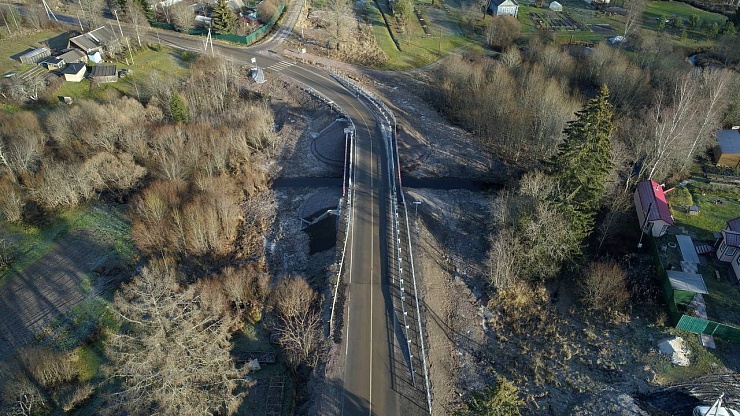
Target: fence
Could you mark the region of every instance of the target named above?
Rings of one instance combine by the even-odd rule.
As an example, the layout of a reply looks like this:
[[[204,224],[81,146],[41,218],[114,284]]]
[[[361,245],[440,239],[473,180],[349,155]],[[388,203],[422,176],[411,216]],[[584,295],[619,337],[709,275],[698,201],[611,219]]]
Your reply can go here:
[[[688,305],[693,297],[695,293],[681,290],[674,290],[670,283],[665,269],[660,259],[659,254],[655,240],[651,236],[648,240],[654,260],[659,281],[663,296],[668,308],[669,315],[674,326],[678,329],[693,333],[711,335],[717,338],[734,342],[740,342],[740,328],[684,314],[678,309],[678,305]]]
[[[248,35],[244,36],[232,34],[226,34],[212,33],[212,38],[246,45],[250,45],[261,39],[268,34],[279,18],[282,14],[285,8],[285,4],[280,4],[276,12],[270,20],[264,25]],[[207,30],[199,29],[192,29],[187,33],[194,35],[203,35],[207,33]],[[166,25],[169,27],[162,27],[168,29],[174,29],[173,25]]]
[[[415,273],[407,206],[401,184],[400,168],[396,138],[396,120],[391,110],[379,99],[351,80],[336,73],[331,72],[332,77],[346,88],[363,98],[374,108],[381,122],[381,129],[383,133],[384,144],[388,153],[388,168],[391,206],[393,218],[391,222],[392,226],[394,255],[399,275],[399,285],[402,319],[409,349],[409,364],[411,373],[412,383],[416,386],[413,362],[414,357],[410,349],[412,342],[409,332],[410,326],[407,320],[408,312],[406,308],[406,291],[404,287],[403,250],[407,249],[407,273],[411,276],[412,289],[408,290],[412,307],[415,306],[418,329],[418,336],[422,366],[424,373],[428,411],[432,413],[432,402],[428,368],[418,293]],[[408,242],[408,247],[402,247],[401,241],[402,233]],[[401,228],[399,218],[405,222],[405,230]],[[402,210],[399,210],[398,202],[400,198]]]

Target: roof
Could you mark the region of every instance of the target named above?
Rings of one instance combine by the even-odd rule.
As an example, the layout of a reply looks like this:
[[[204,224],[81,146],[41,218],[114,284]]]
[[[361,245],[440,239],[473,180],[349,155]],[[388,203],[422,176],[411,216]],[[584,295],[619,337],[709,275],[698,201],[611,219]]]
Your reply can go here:
[[[46,59],[46,63],[49,64],[53,65],[57,65],[65,61],[64,60],[64,59],[60,57],[51,57]]]
[[[116,76],[116,65],[98,65],[91,68],[91,77],[95,77]]]
[[[72,49],[58,56],[58,58],[62,59],[66,61],[72,61],[76,60],[81,59],[87,55],[83,52],[77,49]]]
[[[690,262],[697,264],[700,262],[694,243],[690,236],[686,235],[676,235],[676,237],[682,256],[685,261]]]
[[[36,48],[21,55],[23,57],[33,57],[39,55],[44,54],[48,52],[50,54],[51,50],[45,47],[40,47],[42,48]]]
[[[70,39],[70,42],[82,49],[86,52],[101,47],[106,42],[116,37],[114,33],[107,27],[103,26],[94,30],[77,36]]]
[[[668,270],[667,275],[671,285],[674,290],[681,290],[704,294],[708,294],[708,291],[702,275],[673,270]]]
[[[549,6],[551,8],[555,8],[557,7],[562,8],[562,6],[559,2],[555,1],[552,1]]]
[[[725,230],[724,233],[725,242],[728,246],[738,248],[740,248],[740,232]]]
[[[732,231],[739,232],[740,232],[740,217],[738,217],[727,221],[728,229]]]
[[[718,144],[721,151],[724,154],[740,153],[740,130],[733,129],[729,130],[719,130],[716,134]]]
[[[86,64],[79,62],[75,62],[77,63],[72,63],[67,66],[62,72],[64,74],[78,74],[81,70],[85,68]]]
[[[670,212],[662,186],[653,180],[643,181],[638,183],[636,192],[639,194],[643,213],[649,213],[646,216],[647,221],[663,220],[670,225],[673,225],[673,219]]]
[[[519,6],[518,5],[515,0],[490,0],[488,8],[497,7],[503,5],[504,3],[508,3],[507,5],[515,6]]]

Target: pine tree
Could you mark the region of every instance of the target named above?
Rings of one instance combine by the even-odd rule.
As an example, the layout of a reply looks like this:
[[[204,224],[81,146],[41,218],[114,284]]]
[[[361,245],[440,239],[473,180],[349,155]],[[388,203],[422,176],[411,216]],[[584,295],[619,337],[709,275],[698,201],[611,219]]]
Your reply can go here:
[[[170,111],[173,121],[178,122],[187,122],[189,119],[188,109],[187,104],[184,99],[177,91],[172,93],[170,100]]]
[[[561,192],[561,202],[572,207],[574,214],[573,218],[583,233],[589,234],[593,224],[593,220],[606,187],[605,181],[612,166],[610,137],[614,129],[612,105],[608,101],[608,88],[603,85],[598,96],[588,102],[584,108],[576,113],[576,119],[570,122],[564,130],[566,138],[558,147],[558,152],[548,163],[550,175],[558,181]]]
[[[227,0],[219,0],[214,7],[212,18],[213,26],[217,32],[224,34],[232,33],[236,25],[238,19],[235,13],[231,9],[226,1]]]

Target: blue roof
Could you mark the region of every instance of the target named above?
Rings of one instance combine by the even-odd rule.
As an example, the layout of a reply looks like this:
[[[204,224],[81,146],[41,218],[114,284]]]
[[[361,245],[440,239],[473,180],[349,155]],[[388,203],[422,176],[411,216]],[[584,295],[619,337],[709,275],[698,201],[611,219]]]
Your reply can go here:
[[[723,154],[727,154],[740,153],[740,130],[719,130],[716,134],[718,144],[720,149]]]
[[[76,63],[72,63],[67,66],[62,72],[65,74],[76,74],[80,72],[86,66],[85,63],[78,62]]]

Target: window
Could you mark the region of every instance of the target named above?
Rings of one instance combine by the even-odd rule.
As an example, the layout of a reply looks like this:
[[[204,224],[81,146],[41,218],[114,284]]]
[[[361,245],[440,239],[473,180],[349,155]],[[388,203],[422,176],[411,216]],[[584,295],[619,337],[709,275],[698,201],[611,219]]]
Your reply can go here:
[[[738,256],[736,260],[736,262],[739,266],[740,264],[740,256]]]
[[[728,247],[725,253],[726,256],[734,256],[736,252],[736,248],[734,247]]]

